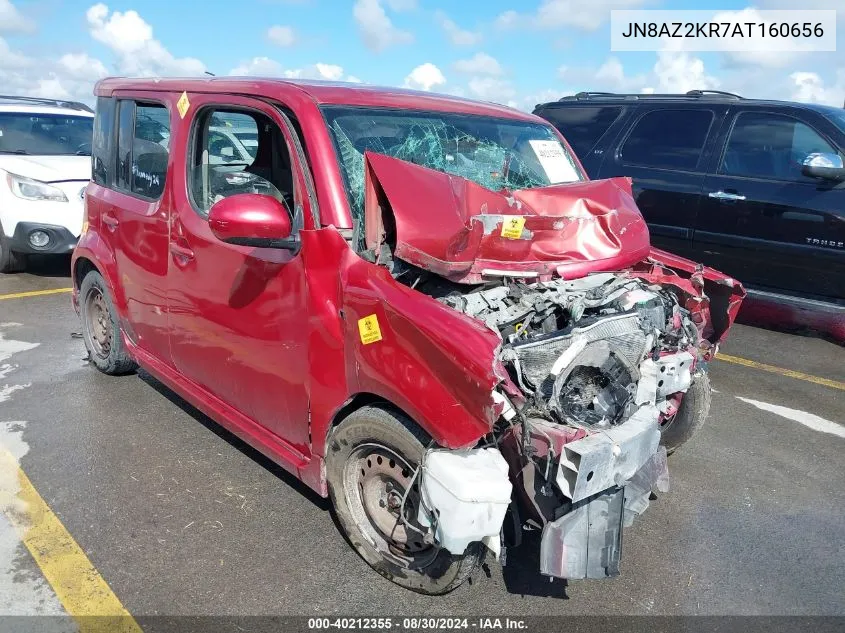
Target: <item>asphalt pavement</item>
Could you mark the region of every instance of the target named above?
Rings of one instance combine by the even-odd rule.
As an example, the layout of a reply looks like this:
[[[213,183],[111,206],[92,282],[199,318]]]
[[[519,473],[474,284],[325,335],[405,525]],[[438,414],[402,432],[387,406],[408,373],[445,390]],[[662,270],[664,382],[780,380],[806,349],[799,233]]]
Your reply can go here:
[[[625,532],[620,577],[601,581],[551,582],[537,572],[536,538],[509,552],[505,569],[492,559],[469,582],[444,597],[429,597],[407,592],[371,571],[346,543],[332,519],[329,504],[144,373],[118,378],[104,376],[88,364],[68,292],[1,297],[70,287],[63,264],[44,265],[34,273],[0,276],[0,352],[0,412],[0,442],[16,446],[22,470],[127,610],[134,615],[428,615],[725,614],[845,615],[845,389],[845,349],[829,341],[736,325],[722,351],[749,363],[717,361],[710,366],[714,393],[710,418],[701,433],[670,458],[671,490],[655,499],[646,513]],[[7,540],[0,528],[0,565],[10,566],[0,584],[0,613],[18,598],[50,614],[58,608],[36,563],[23,546]],[[770,368],[793,371],[788,377]]]

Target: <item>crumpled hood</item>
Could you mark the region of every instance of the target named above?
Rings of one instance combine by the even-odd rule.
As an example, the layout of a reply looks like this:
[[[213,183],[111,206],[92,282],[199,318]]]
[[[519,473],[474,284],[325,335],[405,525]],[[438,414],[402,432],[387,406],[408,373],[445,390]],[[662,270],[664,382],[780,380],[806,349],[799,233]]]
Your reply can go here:
[[[0,156],[0,168],[11,173],[44,182],[80,181],[91,180],[91,156],[66,155],[56,156],[30,156],[6,154]]]
[[[647,227],[633,199],[630,180],[625,178],[591,181],[502,193],[489,190],[464,178],[447,174],[384,155],[365,152],[365,236],[367,248],[377,248],[383,240],[394,247],[394,256],[456,282],[477,284],[486,277],[504,273],[516,276],[522,273],[543,279],[558,275],[567,278],[580,277],[592,272],[622,269],[646,258],[650,247]]]

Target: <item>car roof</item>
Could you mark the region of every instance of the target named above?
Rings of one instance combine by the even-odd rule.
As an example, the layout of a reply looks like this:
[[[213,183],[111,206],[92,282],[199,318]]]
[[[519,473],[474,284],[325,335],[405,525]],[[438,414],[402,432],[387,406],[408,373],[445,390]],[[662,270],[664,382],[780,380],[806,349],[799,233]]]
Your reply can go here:
[[[442,111],[514,119],[546,124],[543,120],[531,114],[499,104],[476,101],[455,96],[398,88],[377,86],[359,83],[277,78],[242,77],[224,77],[148,79],[122,78],[115,77],[100,80],[94,89],[97,96],[111,96],[116,90],[131,90],[167,92],[232,93],[262,96],[271,98],[292,87],[302,92],[319,105],[343,105],[363,107],[390,107],[402,109]]]
[[[55,114],[94,117],[93,109],[86,104],[80,102],[65,100],[60,100],[38,97],[0,95],[0,112],[11,112],[41,114]]]
[[[839,108],[817,104],[780,100],[746,98],[733,93],[711,90],[692,90],[686,93],[668,94],[648,94],[593,92],[580,92],[573,95],[566,95],[555,101],[537,104],[535,109],[550,107],[579,106],[594,104],[655,103],[740,103],[744,106],[786,106],[797,107],[815,110],[826,114],[839,111]]]

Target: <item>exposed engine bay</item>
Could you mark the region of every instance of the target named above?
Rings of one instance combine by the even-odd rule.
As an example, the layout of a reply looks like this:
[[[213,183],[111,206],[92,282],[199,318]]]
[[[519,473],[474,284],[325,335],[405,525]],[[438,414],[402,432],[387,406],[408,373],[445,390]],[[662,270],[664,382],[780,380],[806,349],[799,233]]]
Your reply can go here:
[[[627,421],[643,404],[655,407],[662,415],[673,414],[673,405],[667,396],[686,390],[690,383],[695,360],[694,354],[699,335],[695,326],[672,293],[623,275],[599,273],[577,280],[557,280],[532,284],[513,282],[487,290],[445,297],[441,300],[454,309],[481,320],[501,334],[503,342],[501,359],[527,399],[522,415],[591,430],[608,429]]]
[[[698,369],[699,330],[673,290],[650,284],[629,273],[596,273],[580,279],[528,283],[505,278],[495,285],[467,292],[453,291],[437,298],[444,305],[483,322],[502,337],[499,359],[519,393],[495,392],[493,397],[501,407],[501,418],[492,435],[510,469],[501,486],[510,492],[511,481],[522,510],[517,523],[543,530],[540,569],[546,575],[568,578],[600,578],[618,574],[622,527],[644,511],[654,490],[668,491],[667,451],[660,444],[661,424],[670,424]],[[442,474],[428,472],[429,477],[443,478]],[[456,504],[449,504],[453,521]],[[492,534],[482,535],[489,545]],[[478,490],[475,499],[486,494]]]
[[[569,579],[610,577],[619,574],[622,529],[646,509],[654,491],[668,492],[667,453],[688,439],[709,414],[710,390],[706,366],[731,323],[745,294],[742,286],[729,277],[670,254],[650,250],[647,230],[631,195],[630,182],[619,179],[511,192],[494,192],[461,179],[384,156],[367,154],[365,259],[388,269],[397,281],[480,323],[501,341],[489,361],[485,384],[491,385],[490,430],[472,449],[429,449],[420,467],[420,501],[415,518],[437,544],[459,557],[468,543],[481,542],[498,555],[519,544],[524,530],[542,530],[539,567],[544,575]],[[407,187],[408,180],[424,188],[428,215],[413,214],[418,187]],[[460,323],[454,323],[454,337],[460,337]]]

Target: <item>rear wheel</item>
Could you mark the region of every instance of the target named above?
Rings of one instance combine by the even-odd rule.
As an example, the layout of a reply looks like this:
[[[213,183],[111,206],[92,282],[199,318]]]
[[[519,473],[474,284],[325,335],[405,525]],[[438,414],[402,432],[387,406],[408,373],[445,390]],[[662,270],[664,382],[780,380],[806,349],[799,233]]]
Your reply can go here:
[[[436,595],[449,592],[465,581],[483,558],[485,548],[479,543],[472,543],[462,555],[454,555],[432,542],[416,519],[419,502],[419,482],[413,477],[430,439],[408,418],[385,408],[369,406],[354,412],[334,429],[329,439],[326,462],[329,490],[338,521],[355,550],[376,571],[396,584],[420,593]]]
[[[122,338],[118,318],[103,277],[96,271],[91,271],[84,278],[79,292],[83,339],[89,354],[90,361],[102,372],[111,375],[131,373],[138,367],[127,353]]]
[[[703,425],[709,413],[711,398],[711,388],[709,376],[705,371],[695,375],[689,388],[682,398],[680,406],[676,414],[662,423],[661,428],[661,442],[666,448],[668,454],[672,453],[691,438]]]
[[[11,250],[11,240],[6,236],[1,223],[0,226],[0,273],[6,273],[19,272],[25,270],[26,259],[25,255]]]

